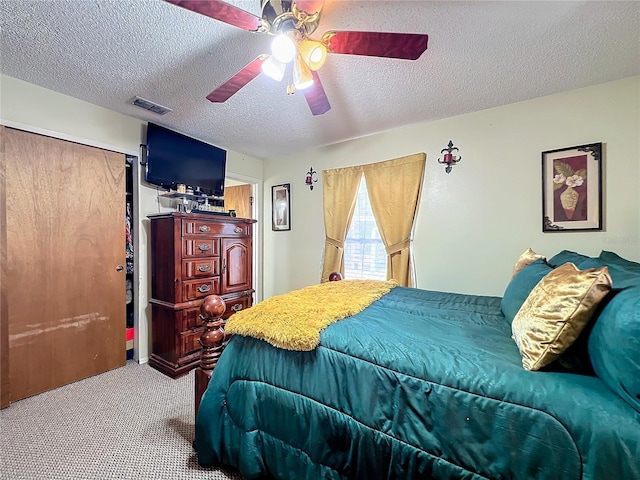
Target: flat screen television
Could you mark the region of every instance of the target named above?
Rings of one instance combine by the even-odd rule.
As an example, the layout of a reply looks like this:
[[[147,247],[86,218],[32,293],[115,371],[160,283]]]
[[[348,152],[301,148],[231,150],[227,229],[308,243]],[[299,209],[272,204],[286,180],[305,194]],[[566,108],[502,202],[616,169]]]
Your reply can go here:
[[[147,129],[146,147],[147,151],[145,181],[169,189],[175,189],[178,184],[184,184],[196,191],[207,195],[223,197],[224,193],[224,183],[226,171],[226,151],[217,147],[195,139],[155,124],[149,123]]]

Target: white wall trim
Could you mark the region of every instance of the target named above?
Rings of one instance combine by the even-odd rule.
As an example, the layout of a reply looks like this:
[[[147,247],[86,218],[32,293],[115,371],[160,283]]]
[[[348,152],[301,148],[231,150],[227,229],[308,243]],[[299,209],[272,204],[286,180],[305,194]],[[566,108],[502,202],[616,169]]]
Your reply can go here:
[[[121,147],[91,140],[55,131],[32,126],[4,119],[0,119],[0,124],[12,128],[56,138],[69,141],[80,144],[107,150],[139,157],[141,152],[124,149]]]
[[[226,173],[226,177],[230,179],[251,184],[261,183],[262,181],[261,179],[254,177],[244,175],[235,173],[231,171],[227,171]]]
[[[226,177],[232,180],[244,182],[252,185],[252,193],[254,201],[252,207],[253,216],[257,221],[253,229],[253,283],[255,292],[254,299],[256,303],[263,299],[263,265],[262,260],[263,254],[262,229],[262,193],[263,183],[261,179],[227,171]]]

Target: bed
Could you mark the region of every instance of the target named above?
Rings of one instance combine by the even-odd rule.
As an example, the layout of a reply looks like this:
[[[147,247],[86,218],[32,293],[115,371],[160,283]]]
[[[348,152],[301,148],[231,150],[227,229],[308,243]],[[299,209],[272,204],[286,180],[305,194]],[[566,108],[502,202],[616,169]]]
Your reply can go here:
[[[612,369],[594,353],[593,372],[578,371],[555,362],[539,371],[525,371],[521,354],[514,340],[505,297],[478,296],[396,287],[361,311],[324,328],[318,346],[309,351],[290,351],[249,336],[233,335],[221,354],[223,323],[216,319],[217,303],[210,304],[203,366],[196,375],[197,416],[195,445],[200,466],[227,465],[238,469],[244,478],[321,479],[454,479],[640,479],[640,397],[635,390],[640,369],[636,359],[617,367],[633,371],[611,380]],[[615,282],[619,277],[622,288],[612,290],[581,340],[585,342],[600,334],[597,322],[609,323],[609,311],[615,320],[622,316],[627,335],[640,341],[640,300],[640,274],[609,264]],[[522,270],[540,276],[540,260]],[[580,262],[607,264],[605,260],[581,256]],[[209,373],[215,356],[215,370],[206,387]],[[628,347],[623,341],[613,360]]]

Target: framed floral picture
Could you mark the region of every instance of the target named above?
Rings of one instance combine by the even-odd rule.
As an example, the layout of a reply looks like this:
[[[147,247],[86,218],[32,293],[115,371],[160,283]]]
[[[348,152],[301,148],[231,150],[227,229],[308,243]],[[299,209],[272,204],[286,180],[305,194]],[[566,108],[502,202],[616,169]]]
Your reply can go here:
[[[543,232],[562,232],[567,231],[602,230],[602,143],[589,144],[542,152],[542,224]]]
[[[272,186],[272,231],[286,231],[291,230],[290,199],[290,183]]]

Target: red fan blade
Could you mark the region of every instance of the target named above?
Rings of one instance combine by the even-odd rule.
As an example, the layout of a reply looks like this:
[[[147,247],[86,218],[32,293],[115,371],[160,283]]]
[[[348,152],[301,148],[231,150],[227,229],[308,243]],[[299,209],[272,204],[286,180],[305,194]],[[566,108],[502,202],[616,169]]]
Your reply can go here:
[[[331,107],[319,77],[316,71],[312,71],[314,81],[313,85],[302,91],[313,115],[321,115],[327,112]]]
[[[294,3],[296,11],[303,12],[308,15],[312,15],[318,12],[322,9],[324,4],[324,0],[296,0]]]
[[[245,30],[256,32],[263,32],[268,29],[261,18],[220,0],[165,0],[167,2],[218,20]]]
[[[379,32],[341,31],[330,31],[323,34],[322,41],[327,47],[328,51],[332,53],[386,57],[412,60],[416,60],[427,48],[428,35],[421,34]]]
[[[227,81],[209,94],[206,98],[212,102],[217,103],[223,103],[261,73],[261,66],[268,57],[267,55],[261,55],[247,65]]]

